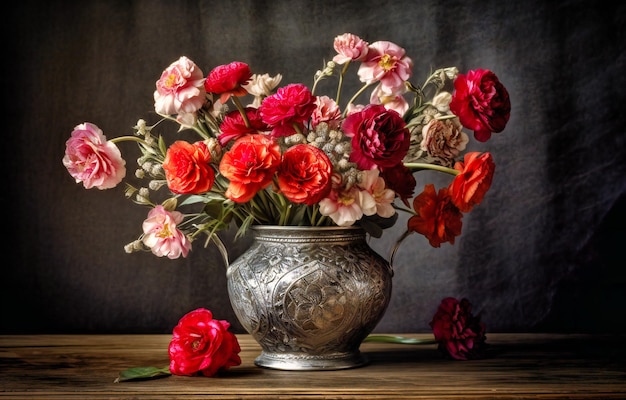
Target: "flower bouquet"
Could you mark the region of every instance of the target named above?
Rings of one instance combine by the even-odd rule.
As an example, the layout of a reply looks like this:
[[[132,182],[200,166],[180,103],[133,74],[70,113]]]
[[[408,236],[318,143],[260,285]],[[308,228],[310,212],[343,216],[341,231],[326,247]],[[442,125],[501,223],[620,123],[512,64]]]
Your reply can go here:
[[[198,239],[216,243],[225,254],[226,250],[216,233],[236,223],[239,237],[252,225],[335,226],[359,225],[375,238],[395,223],[398,211],[410,213],[405,235],[415,232],[424,235],[432,246],[438,247],[445,242],[453,243],[461,231],[463,215],[480,203],[491,184],[495,166],[490,152],[464,152],[470,138],[464,129],[472,130],[475,139],[482,143],[505,128],[511,111],[508,92],[492,71],[480,69],[460,74],[455,66],[432,71],[421,86],[411,82],[413,62],[399,45],[386,41],[368,42],[348,32],[334,38],[335,57],[315,74],[311,89],[300,82],[279,87],[282,75],[253,74],[247,64],[238,61],[216,67],[206,75],[194,62],[184,56],[170,65],[156,82],[154,101],[159,120],[151,125],[140,118],[131,135],[108,139],[97,125],[87,122],[77,125],[67,142],[63,163],[72,177],[86,188],[115,188],[126,176],[126,164],[116,143],[135,140],[141,151],[135,176],[148,182],[145,186],[126,185],[126,196],[149,209],[139,238],[126,246],[126,252],[144,250],[173,259],[186,256]],[[415,196],[416,184],[413,172],[432,169],[452,176],[451,185],[437,190],[431,183]],[[168,140],[156,131],[163,121],[174,121],[179,130],[195,131],[198,140],[183,140],[170,131]],[[346,101],[343,96],[344,79],[353,65],[363,86]],[[321,80],[333,78],[338,82],[335,98],[315,93]]]
[[[413,81],[413,62],[402,47],[388,41],[369,42],[347,32],[334,38],[334,56],[315,73],[311,85],[293,83],[281,86],[282,75],[254,74],[248,64],[238,61],[215,67],[207,75],[191,60],[184,55],[167,67],[156,81],[153,107],[159,118],[151,123],[139,118],[132,134],[108,139],[97,125],[87,122],[77,125],[67,141],[63,163],[72,177],[86,188],[110,189],[126,178],[126,164],[116,143],[134,140],[141,151],[135,176],[142,184],[126,181],[125,196],[148,210],[139,236],[124,247],[127,252],[144,251],[172,259],[186,257],[196,243],[215,244],[228,262],[228,250],[217,233],[235,225],[238,238],[255,225],[327,227],[359,226],[375,238],[396,223],[400,211],[410,215],[405,229],[391,252],[391,262],[400,243],[412,233],[423,234],[434,248],[454,241],[462,232],[462,217],[482,201],[491,184],[496,166],[490,152],[466,152],[471,133],[477,142],[484,142],[505,128],[512,110],[507,90],[492,71],[478,68],[461,74],[455,66],[433,70],[420,85]],[[448,186],[437,189],[429,182],[418,194],[413,173],[423,170],[439,171],[452,177]],[[317,92],[323,80],[337,82],[333,97]],[[345,80],[353,76],[361,87],[349,96],[344,96]],[[164,135],[169,124],[177,127]]]

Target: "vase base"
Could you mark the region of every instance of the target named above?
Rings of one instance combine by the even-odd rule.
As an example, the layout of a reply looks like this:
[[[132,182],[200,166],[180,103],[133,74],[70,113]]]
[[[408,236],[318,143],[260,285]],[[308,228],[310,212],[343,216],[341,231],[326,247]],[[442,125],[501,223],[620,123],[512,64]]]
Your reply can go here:
[[[295,354],[277,353],[270,353],[263,351],[254,361],[255,365],[266,368],[282,370],[297,371],[334,370],[356,368],[368,364],[368,359],[358,351],[357,352],[326,355],[312,355],[296,353]]]

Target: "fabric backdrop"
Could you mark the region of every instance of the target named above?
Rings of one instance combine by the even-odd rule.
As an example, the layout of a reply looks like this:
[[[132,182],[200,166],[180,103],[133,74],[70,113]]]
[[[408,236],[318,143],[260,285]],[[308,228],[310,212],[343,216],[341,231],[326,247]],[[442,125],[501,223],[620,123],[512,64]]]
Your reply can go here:
[[[400,249],[396,260],[392,302],[376,331],[425,332],[439,302],[446,296],[467,297],[490,331],[626,331],[625,193],[626,189],[625,47],[626,5],[605,6],[602,1],[369,1],[257,1],[180,1],[134,0],[66,2],[24,0],[12,3],[2,28],[5,46],[3,163],[4,257],[0,287],[0,332],[169,332],[183,314],[201,306],[212,310],[216,318],[228,320],[241,332],[226,293],[225,268],[216,249],[197,246],[188,258],[176,260],[160,259],[148,253],[126,255],[122,246],[138,237],[146,211],[123,197],[123,186],[105,191],[83,189],[68,175],[61,162],[66,141],[75,125],[87,121],[98,124],[109,138],[130,133],[139,117],[154,121],[152,92],[163,69],[184,54],[193,60],[207,73],[213,67],[236,60],[246,62],[255,73],[283,74],[283,84],[299,82],[311,85],[314,72],[333,56],[333,37],[349,31],[368,41],[389,40],[402,46],[413,60],[416,83],[434,67],[457,66],[461,72],[483,67],[494,71],[510,92],[512,112],[506,131],[474,149],[493,153],[497,168],[492,187],[482,204],[464,218],[463,232],[455,244],[433,249],[422,236],[412,235]],[[404,218],[371,245],[386,257],[404,228]],[[135,170],[136,145],[121,144],[130,174]],[[246,249],[245,239],[229,245],[233,258]],[[418,172],[418,188],[439,176]],[[224,238],[232,243],[233,231]]]

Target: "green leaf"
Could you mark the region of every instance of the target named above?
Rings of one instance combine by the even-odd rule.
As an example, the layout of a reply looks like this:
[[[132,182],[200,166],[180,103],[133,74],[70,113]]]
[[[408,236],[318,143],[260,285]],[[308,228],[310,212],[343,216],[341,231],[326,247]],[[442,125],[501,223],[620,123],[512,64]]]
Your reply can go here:
[[[436,340],[432,339],[425,339],[409,338],[400,336],[384,335],[375,335],[371,334],[366,337],[363,342],[379,342],[401,344],[409,344],[413,345],[422,344],[437,344]]]
[[[118,378],[113,382],[116,383],[134,380],[141,380],[154,379],[171,376],[169,366],[161,368],[153,367],[135,367],[124,370],[120,372]]]

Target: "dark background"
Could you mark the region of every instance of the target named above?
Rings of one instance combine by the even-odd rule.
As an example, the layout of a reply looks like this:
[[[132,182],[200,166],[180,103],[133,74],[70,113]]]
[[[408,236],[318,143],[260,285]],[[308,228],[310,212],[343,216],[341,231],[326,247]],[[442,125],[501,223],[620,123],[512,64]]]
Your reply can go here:
[[[0,333],[123,332],[130,333],[169,332],[183,314],[197,307],[211,308],[216,318],[229,320],[240,331],[226,294],[225,270],[216,250],[197,247],[188,258],[172,261],[146,253],[126,255],[122,246],[138,237],[146,211],[123,197],[123,186],[106,191],[88,190],[74,183],[61,164],[65,143],[74,126],[87,120],[100,126],[109,138],[129,133],[139,117],[154,121],[152,92],[163,69],[184,54],[207,72],[215,66],[237,60],[248,63],[255,73],[283,73],[283,84],[300,82],[311,85],[314,72],[333,56],[333,37],[349,31],[368,41],[389,40],[403,46],[414,62],[414,82],[421,82],[431,68],[457,65],[461,72],[478,68],[492,69],[509,90],[513,109],[506,131],[474,149],[493,152],[497,167],[493,185],[484,202],[464,219],[464,229],[456,244],[433,249],[423,237],[410,237],[397,255],[392,304],[376,330],[392,332],[424,332],[440,300],[445,296],[468,297],[491,332],[514,331],[626,332],[626,217],[625,38],[626,6],[593,1],[312,1],[121,1],[49,2],[18,1],[9,6],[3,25],[4,52],[3,187],[3,262],[0,275]],[[385,256],[404,228],[405,218],[372,245]],[[131,177],[138,153],[134,144],[121,145]],[[440,176],[417,173],[418,187],[431,180],[447,184]],[[241,253],[247,242],[239,241],[230,247],[233,257]]]

